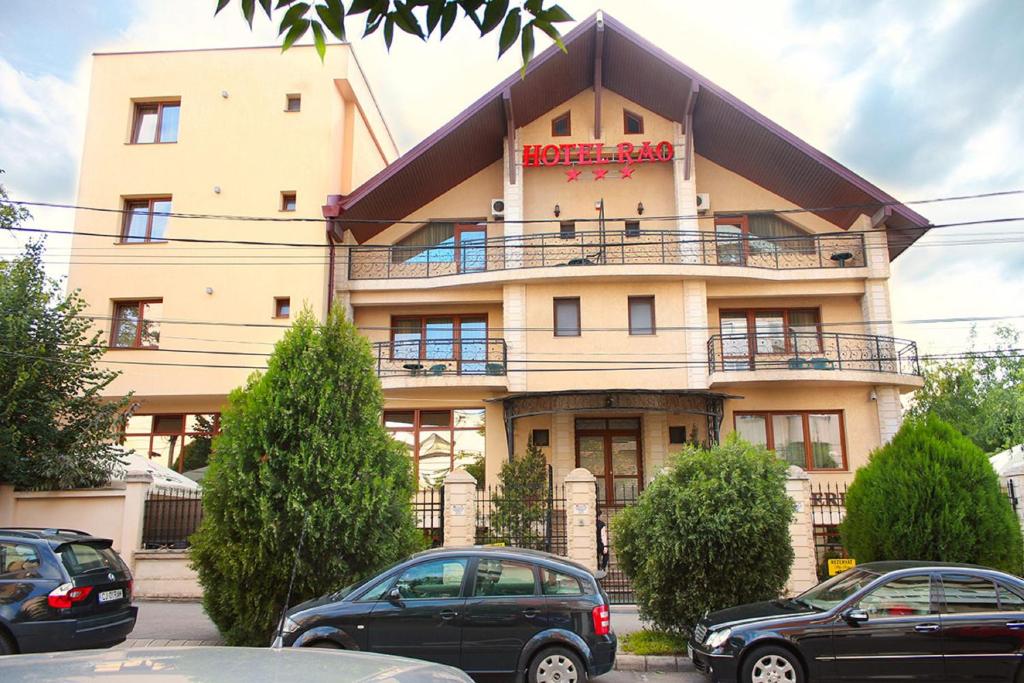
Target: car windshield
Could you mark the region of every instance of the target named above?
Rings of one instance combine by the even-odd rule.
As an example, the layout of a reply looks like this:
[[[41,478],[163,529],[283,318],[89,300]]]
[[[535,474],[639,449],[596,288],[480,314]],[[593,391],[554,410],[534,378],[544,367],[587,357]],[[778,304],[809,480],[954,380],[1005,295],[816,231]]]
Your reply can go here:
[[[796,601],[806,604],[817,609],[826,610],[830,609],[841,603],[879,577],[879,574],[861,569],[854,569],[840,574],[814,587],[797,597]]]
[[[122,565],[117,555],[111,548],[83,543],[68,543],[63,545],[59,554],[62,562],[71,576],[77,576],[96,571],[121,571]]]

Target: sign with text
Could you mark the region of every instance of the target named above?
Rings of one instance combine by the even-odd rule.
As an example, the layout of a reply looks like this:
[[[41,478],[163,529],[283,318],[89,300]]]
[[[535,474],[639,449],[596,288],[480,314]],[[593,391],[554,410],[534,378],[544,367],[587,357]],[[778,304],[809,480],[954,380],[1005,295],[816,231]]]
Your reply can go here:
[[[645,141],[639,145],[623,141],[612,147],[600,142],[584,143],[568,143],[539,145],[525,145],[523,151],[523,167],[616,164],[632,164],[670,162],[674,157],[675,149],[670,141],[655,142]]]
[[[856,560],[851,558],[833,558],[828,560],[828,570],[829,576],[833,576],[853,568],[856,566]]]

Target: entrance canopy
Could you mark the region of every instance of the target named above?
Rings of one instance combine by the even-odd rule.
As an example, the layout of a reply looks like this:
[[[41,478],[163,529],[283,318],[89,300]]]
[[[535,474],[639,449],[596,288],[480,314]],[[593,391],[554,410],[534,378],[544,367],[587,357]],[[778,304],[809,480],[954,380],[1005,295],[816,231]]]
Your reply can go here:
[[[702,415],[707,419],[707,432],[709,440],[718,443],[725,400],[743,398],[739,396],[700,390],[637,390],[571,390],[516,393],[487,401],[502,403],[508,446],[509,459],[513,458],[515,420],[519,418],[556,413],[626,413],[663,412]]]

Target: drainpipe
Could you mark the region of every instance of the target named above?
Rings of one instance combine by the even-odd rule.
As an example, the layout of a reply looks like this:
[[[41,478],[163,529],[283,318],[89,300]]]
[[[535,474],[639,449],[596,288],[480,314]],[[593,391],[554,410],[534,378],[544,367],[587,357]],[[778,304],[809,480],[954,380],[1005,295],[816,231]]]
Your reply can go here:
[[[335,239],[332,228],[328,226],[327,235],[329,246],[329,265],[327,289],[327,313],[329,317],[332,308],[335,294],[335,279],[336,257]]]

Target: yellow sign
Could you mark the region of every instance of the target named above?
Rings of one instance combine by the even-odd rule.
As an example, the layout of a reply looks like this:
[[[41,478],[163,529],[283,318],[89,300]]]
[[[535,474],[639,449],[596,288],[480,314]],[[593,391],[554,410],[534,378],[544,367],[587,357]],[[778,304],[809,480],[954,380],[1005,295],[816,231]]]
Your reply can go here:
[[[828,560],[828,570],[829,576],[833,576],[853,568],[856,566],[856,560],[851,558],[834,558]]]

